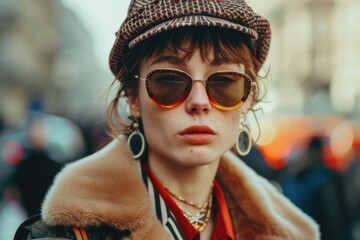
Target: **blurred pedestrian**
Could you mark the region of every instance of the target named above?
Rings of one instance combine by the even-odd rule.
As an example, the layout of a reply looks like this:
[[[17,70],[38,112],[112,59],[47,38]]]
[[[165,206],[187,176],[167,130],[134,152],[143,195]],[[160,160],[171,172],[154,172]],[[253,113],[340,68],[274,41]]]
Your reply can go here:
[[[345,225],[347,239],[352,240],[360,240],[360,144],[358,143],[354,148],[355,149],[354,156],[350,164],[347,168],[341,175],[340,187],[341,191],[341,196],[343,196],[343,207],[346,220]]]
[[[290,164],[284,176],[280,179],[280,183],[283,193],[296,205],[315,220],[320,225],[321,240],[329,240],[344,239],[345,233],[344,225],[345,221],[338,183],[338,175],[326,165],[323,157],[324,147],[324,143],[322,137],[314,136],[310,140],[307,148],[303,155],[298,158],[294,163]]]
[[[24,223],[14,239],[64,238],[69,239],[280,239],[318,239],[317,225],[285,198],[266,180],[256,174],[229,151],[235,144],[241,154],[249,153],[251,141],[246,124],[246,114],[262,99],[261,80],[258,75],[267,55],[270,42],[270,26],[267,20],[253,11],[243,0],[226,0],[176,1],[132,0],[127,16],[116,35],[116,39],[110,55],[110,68],[121,84],[108,110],[110,131],[115,138],[112,142],[95,154],[69,165],[58,175],[43,204],[41,219],[34,218]],[[129,101],[129,121],[122,119],[118,110],[122,100]]]
[[[62,165],[56,162],[49,156],[46,148],[47,146],[47,138],[42,114],[31,114],[27,123],[27,146],[25,146],[25,156],[16,167],[13,177],[14,179],[14,184],[19,191],[21,204],[24,208],[28,216],[39,214],[40,212],[42,202],[48,189],[52,183],[55,176],[61,169]]]

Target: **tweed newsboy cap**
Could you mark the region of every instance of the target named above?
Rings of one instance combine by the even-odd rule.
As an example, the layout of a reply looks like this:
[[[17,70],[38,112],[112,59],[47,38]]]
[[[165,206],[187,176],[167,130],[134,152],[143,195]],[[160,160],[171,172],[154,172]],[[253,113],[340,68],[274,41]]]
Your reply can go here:
[[[157,34],[165,31],[183,27],[196,26],[221,27],[235,30],[243,33],[249,35],[253,42],[253,51],[256,70],[257,72],[263,64],[267,56],[270,46],[271,34],[270,25],[267,19],[255,13],[247,4],[244,0],[132,0],[130,4],[127,17],[116,34],[116,39],[111,51],[109,59],[110,68],[115,76],[122,67],[122,57],[127,51],[146,39]]]

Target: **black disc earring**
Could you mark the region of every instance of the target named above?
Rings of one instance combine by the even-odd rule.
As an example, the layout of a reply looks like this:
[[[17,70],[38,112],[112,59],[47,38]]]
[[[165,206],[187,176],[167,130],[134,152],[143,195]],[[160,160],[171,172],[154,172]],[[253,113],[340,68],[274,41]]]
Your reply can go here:
[[[236,149],[239,155],[242,156],[246,156],[250,151],[252,147],[252,139],[249,127],[248,127],[245,116],[243,116],[240,123],[240,129],[239,134],[236,140]]]
[[[129,136],[127,142],[128,146],[130,149],[134,158],[137,159],[141,157],[144,152],[146,143],[145,144],[145,140],[144,136],[139,129],[139,125],[138,122],[134,122],[133,125],[134,130]]]

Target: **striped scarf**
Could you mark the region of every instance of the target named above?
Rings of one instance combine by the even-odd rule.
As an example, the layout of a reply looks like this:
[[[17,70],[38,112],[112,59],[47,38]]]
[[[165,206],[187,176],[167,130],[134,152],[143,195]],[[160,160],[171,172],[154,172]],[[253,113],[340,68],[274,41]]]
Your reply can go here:
[[[171,211],[167,207],[162,197],[154,187],[150,179],[147,175],[140,161],[136,161],[137,165],[142,177],[144,183],[148,191],[150,198],[152,209],[158,219],[162,224],[164,228],[170,235],[172,240],[184,240],[181,229],[177,222],[175,217]]]

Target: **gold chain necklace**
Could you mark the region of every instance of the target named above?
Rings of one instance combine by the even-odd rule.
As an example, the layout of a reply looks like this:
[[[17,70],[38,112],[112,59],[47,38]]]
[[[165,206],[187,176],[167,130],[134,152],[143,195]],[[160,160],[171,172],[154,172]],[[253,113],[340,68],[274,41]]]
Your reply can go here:
[[[212,209],[212,197],[211,197],[206,207],[201,209],[199,212],[194,215],[193,215],[188,211],[183,208],[184,207],[179,204],[177,204],[177,205],[183,213],[183,214],[193,226],[196,229],[200,232],[202,232],[206,227],[210,219],[210,217]]]
[[[167,189],[168,193],[176,199],[181,202],[196,209],[200,211],[194,215],[192,214],[188,211],[181,205],[177,203],[177,205],[182,212],[183,214],[194,227],[200,232],[204,230],[209,222],[212,209],[212,204],[213,200],[212,195],[213,189],[213,185],[212,183],[207,199],[204,204],[200,205],[199,205],[187,200],[184,198],[178,195],[173,193]]]

